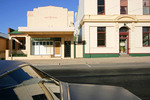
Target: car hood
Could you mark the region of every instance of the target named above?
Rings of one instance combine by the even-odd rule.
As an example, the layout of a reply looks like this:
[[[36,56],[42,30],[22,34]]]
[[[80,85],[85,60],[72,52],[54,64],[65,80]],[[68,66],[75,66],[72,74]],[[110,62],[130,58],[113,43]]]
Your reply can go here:
[[[74,84],[61,82],[61,87],[63,90],[62,94],[63,100],[141,100],[141,99],[137,97],[137,96],[125,89],[121,87],[112,86],[102,85],[96,85],[80,84]]]

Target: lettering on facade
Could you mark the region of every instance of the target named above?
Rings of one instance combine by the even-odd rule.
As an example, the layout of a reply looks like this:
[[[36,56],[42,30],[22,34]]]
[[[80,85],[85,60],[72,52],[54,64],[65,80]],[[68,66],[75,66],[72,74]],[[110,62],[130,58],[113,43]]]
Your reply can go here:
[[[27,16],[33,16],[33,13],[28,13]]]
[[[57,19],[57,17],[54,17],[50,16],[48,17],[43,17],[47,19],[47,18],[52,19]]]

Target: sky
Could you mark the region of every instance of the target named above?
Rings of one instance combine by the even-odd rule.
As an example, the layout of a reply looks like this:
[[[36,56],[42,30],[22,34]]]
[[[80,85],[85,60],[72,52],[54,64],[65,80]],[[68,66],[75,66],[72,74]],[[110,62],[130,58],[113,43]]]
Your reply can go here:
[[[27,25],[27,11],[31,11],[35,8],[46,6],[51,6],[49,5],[61,7],[68,8],[69,11],[72,11],[77,12],[78,6],[78,1],[80,0],[0,0],[0,32],[3,33],[8,34],[8,28],[12,28],[16,30],[19,28],[17,27],[26,27]]]

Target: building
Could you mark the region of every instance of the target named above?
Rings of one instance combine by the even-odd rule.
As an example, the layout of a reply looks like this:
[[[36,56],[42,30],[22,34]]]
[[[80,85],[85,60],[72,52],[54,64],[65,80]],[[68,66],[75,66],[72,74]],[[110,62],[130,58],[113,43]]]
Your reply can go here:
[[[110,57],[118,57],[123,55],[132,56],[150,56],[150,0],[79,0],[79,4],[78,11],[76,15],[75,26],[75,32],[78,36],[78,42],[83,42],[84,40],[83,53],[83,57],[86,58]]]
[[[5,59],[5,50],[8,49],[8,35],[3,33],[0,33],[0,60],[3,59]]]
[[[15,60],[20,59],[40,59],[65,58],[74,58],[74,39],[73,41],[74,35],[74,13],[73,11],[69,11],[65,8],[52,6],[45,6],[47,7],[42,7],[36,8],[35,7],[33,11],[28,11],[27,14],[27,27],[18,27],[18,30],[14,30],[9,28],[9,32],[8,30],[9,35],[10,45],[11,45],[8,51],[7,52],[8,56],[7,59],[11,59]]]

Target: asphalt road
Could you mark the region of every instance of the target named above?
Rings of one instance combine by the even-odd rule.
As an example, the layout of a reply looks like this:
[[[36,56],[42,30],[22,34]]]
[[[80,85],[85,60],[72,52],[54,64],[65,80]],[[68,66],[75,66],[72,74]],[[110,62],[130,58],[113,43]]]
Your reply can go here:
[[[44,65],[45,66],[41,65],[35,66],[38,68],[44,71],[58,79],[62,81],[73,83],[90,84],[107,85],[118,86],[123,87],[130,91],[139,97],[143,100],[150,100],[150,63],[131,63],[129,64],[100,64],[96,65],[94,64],[90,65],[84,64],[86,65],[65,65],[61,66],[57,65],[56,66]]]

